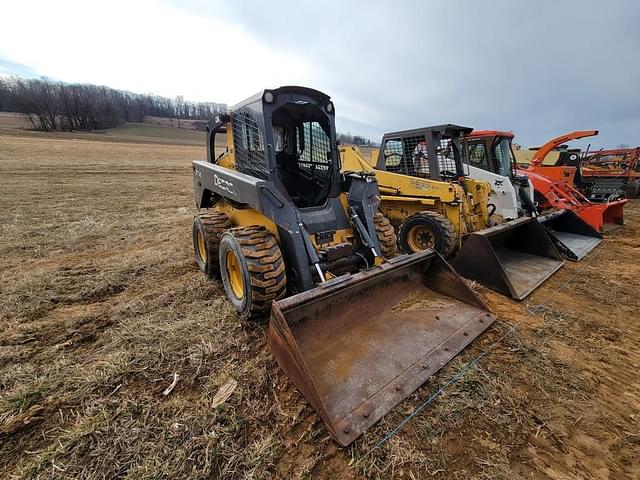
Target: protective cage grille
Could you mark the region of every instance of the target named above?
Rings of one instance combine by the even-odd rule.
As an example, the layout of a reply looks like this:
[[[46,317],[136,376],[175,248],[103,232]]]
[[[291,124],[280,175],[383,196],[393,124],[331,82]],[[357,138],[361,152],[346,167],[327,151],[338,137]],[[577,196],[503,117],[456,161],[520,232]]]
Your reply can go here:
[[[418,135],[386,140],[383,151],[387,171],[408,174],[406,175],[428,178],[433,178],[431,171],[429,162],[428,141],[424,135]],[[435,151],[440,173],[442,175],[456,175],[457,172],[453,146],[451,138],[442,138],[436,146]]]
[[[256,119],[248,112],[239,111],[233,114],[232,122],[236,169],[240,172],[263,179],[268,179],[268,169],[265,154],[263,133],[260,129]]]
[[[298,142],[298,165],[300,169],[317,178],[325,178],[329,175],[331,143],[330,140],[318,122],[304,122],[299,126],[302,130],[302,134]]]

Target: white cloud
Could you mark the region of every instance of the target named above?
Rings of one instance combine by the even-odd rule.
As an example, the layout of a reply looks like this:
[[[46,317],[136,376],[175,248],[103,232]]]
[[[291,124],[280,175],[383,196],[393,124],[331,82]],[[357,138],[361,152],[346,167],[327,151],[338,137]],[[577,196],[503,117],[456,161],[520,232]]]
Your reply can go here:
[[[4,4],[0,33],[0,58],[28,65],[38,74],[69,82],[87,82],[140,92],[150,92],[167,96],[182,95],[191,100],[210,100],[234,103],[264,88],[293,83],[307,84],[314,74],[309,64],[300,58],[268,48],[239,26],[190,14],[156,0],[95,2],[87,1],[23,1]]]

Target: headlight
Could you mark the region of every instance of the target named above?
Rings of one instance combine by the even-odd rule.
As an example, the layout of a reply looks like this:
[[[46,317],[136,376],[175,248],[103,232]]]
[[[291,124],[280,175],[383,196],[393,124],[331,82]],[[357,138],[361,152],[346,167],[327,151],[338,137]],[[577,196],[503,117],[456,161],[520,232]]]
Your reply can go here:
[[[326,110],[328,113],[332,113],[334,108],[332,102],[329,102],[326,106]]]
[[[273,103],[273,102],[275,98],[273,92],[269,91],[266,91],[264,94],[263,98],[266,103]]]

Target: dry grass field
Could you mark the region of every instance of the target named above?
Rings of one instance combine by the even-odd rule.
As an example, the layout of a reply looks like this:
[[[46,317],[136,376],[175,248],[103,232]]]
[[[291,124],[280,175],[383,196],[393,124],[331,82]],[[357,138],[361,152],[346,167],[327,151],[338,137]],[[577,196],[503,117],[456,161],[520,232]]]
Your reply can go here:
[[[31,138],[42,138],[103,141],[126,143],[154,143],[176,145],[202,146],[205,141],[205,133],[187,128],[171,128],[167,123],[127,123],[122,126],[102,131],[84,132],[43,132],[31,130],[32,127],[27,115],[16,113],[0,112],[0,135],[21,136]]]
[[[159,125],[173,127],[178,128],[178,121],[175,119],[164,117],[149,116],[145,116],[142,121],[146,124]],[[187,129],[196,130],[196,124],[202,121],[194,120],[181,119],[179,128],[183,129]]]
[[[0,140],[0,478],[175,479],[247,478],[560,479],[640,479],[640,202],[628,206],[627,223],[578,265],[570,263],[522,304],[474,285],[500,319],[464,352],[348,449],[338,449],[313,411],[280,370],[266,347],[264,331],[241,326],[227,303],[220,284],[207,281],[192,262],[190,221],[194,212],[190,161],[205,156],[203,143],[93,134],[50,135],[2,130]],[[484,350],[487,354],[388,441],[372,449],[410,413]],[[219,405],[215,393],[231,379],[238,387]],[[162,393],[178,375],[176,385],[168,396]]]

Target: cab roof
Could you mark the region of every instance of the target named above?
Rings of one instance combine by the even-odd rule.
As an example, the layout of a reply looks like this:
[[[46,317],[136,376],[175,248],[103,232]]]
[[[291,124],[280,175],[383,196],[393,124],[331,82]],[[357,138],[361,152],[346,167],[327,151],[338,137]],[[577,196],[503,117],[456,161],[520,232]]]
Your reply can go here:
[[[511,131],[487,130],[474,130],[469,134],[468,133],[467,138],[493,137],[501,137],[514,138],[515,134]]]
[[[272,92],[276,97],[281,94],[298,95],[314,98],[318,99],[320,103],[326,104],[330,101],[331,97],[328,95],[318,90],[306,87],[298,86],[284,86],[271,89],[265,89],[232,106],[229,110],[234,111],[256,102],[261,101],[266,92]]]

